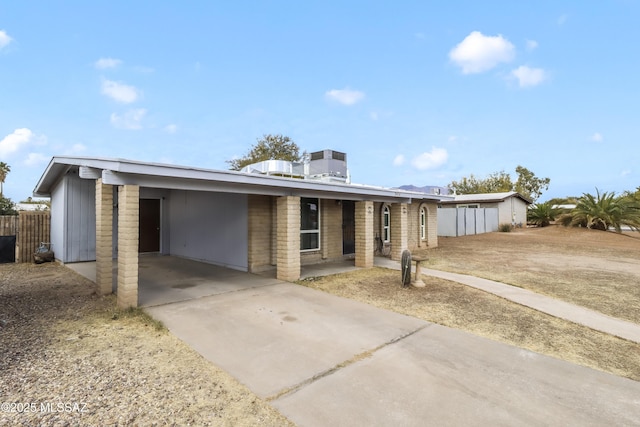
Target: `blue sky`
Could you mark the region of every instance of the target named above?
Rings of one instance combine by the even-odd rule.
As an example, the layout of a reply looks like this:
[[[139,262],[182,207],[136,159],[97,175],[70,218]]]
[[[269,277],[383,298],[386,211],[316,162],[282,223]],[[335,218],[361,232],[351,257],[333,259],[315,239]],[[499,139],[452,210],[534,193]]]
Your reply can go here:
[[[636,0],[585,1],[308,1],[220,2],[136,1],[0,1],[0,159],[13,168],[4,186],[5,194],[16,202],[29,196],[52,155],[105,156],[227,170],[226,160],[245,154],[262,134],[283,134],[292,138],[303,150],[314,151],[328,148],[346,152],[353,182],[391,187],[405,184],[442,186],[471,174],[480,177],[503,170],[515,176],[516,165],[523,165],[540,177],[549,177],[552,185],[540,200],[590,192],[635,190],[640,184],[640,2]]]

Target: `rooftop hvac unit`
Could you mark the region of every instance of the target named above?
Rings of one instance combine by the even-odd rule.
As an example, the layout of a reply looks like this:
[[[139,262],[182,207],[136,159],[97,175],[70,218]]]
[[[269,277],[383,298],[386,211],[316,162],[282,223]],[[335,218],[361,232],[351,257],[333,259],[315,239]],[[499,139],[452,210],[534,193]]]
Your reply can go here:
[[[347,154],[329,149],[310,153],[309,158],[309,168],[308,172],[309,178],[325,180],[346,182],[349,179],[348,174],[346,158]]]

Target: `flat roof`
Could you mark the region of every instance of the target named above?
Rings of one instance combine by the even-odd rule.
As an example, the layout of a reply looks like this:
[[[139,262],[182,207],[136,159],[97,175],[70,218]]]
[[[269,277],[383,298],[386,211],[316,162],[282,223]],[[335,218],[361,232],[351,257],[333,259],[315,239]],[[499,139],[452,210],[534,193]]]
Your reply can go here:
[[[442,200],[441,204],[449,204],[472,203],[478,203],[501,202],[511,197],[517,197],[529,204],[533,202],[515,191],[509,191],[511,192],[490,193],[472,194],[456,195],[452,197],[454,199]]]
[[[439,201],[450,197],[403,190],[365,185],[318,181],[313,179],[301,179],[246,173],[236,171],[208,169],[168,164],[154,163],[123,159],[92,157],[78,157],[56,156],[51,160],[33,191],[35,197],[50,197],[54,187],[71,168],[79,168],[81,178],[93,179],[102,178],[103,184],[118,185],[138,185],[142,187],[155,188],[265,195],[329,198],[343,200],[411,203],[418,200]]]

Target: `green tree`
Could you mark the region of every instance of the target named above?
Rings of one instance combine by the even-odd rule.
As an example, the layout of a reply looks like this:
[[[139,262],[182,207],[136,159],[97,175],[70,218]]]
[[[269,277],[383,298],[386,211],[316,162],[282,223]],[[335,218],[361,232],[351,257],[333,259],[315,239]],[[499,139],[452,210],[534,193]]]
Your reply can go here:
[[[5,181],[7,176],[11,169],[9,165],[4,162],[0,162],[0,197],[4,196],[3,195],[3,185]]]
[[[533,172],[522,166],[518,165],[515,170],[518,178],[515,184],[515,191],[535,202],[540,197],[542,193],[548,189],[550,182],[550,178],[538,178]]]
[[[251,164],[267,160],[283,160],[296,162],[301,160],[300,150],[297,144],[287,136],[267,134],[257,140],[257,142],[246,155],[240,158],[227,161],[230,166],[230,170],[240,171],[243,167]]]
[[[550,178],[539,178],[532,172],[526,168],[520,165],[516,167],[517,180],[514,184],[510,175],[504,171],[496,172],[483,179],[479,179],[472,174],[468,177],[464,177],[459,181],[453,181],[447,186],[451,191],[455,191],[458,194],[469,194],[492,193],[515,191],[534,202],[539,198],[543,191],[547,190],[550,182]]]
[[[18,215],[18,213],[13,202],[8,198],[6,198],[2,196],[0,196],[0,215]]]
[[[549,202],[533,204],[529,207],[527,215],[527,219],[529,223],[536,225],[540,227],[544,227],[550,225],[550,223],[556,219],[560,212],[560,209],[554,208],[552,202],[547,201]]]
[[[454,191],[458,194],[469,194],[492,193],[505,192],[512,191],[514,186],[509,175],[504,171],[493,173],[486,178],[482,179],[476,177],[472,174],[468,177],[464,177],[459,181],[452,181],[448,186],[449,189]]]
[[[559,218],[560,223],[566,226],[574,226],[585,227],[590,229],[607,230],[614,228],[616,232],[621,232],[621,226],[629,226],[632,230],[640,231],[640,202],[632,198],[624,196],[616,196],[614,192],[605,192],[601,193],[596,187],[596,195],[589,194],[585,193],[578,201],[576,207],[570,212],[563,215]]]

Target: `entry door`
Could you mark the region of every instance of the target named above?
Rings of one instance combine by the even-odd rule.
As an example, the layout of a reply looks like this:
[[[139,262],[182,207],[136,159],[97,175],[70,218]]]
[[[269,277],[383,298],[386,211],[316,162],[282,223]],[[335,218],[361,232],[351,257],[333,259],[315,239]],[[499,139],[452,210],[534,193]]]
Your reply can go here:
[[[346,255],[355,253],[355,203],[352,201],[342,201],[343,241],[343,254]]]
[[[140,199],[139,214],[139,253],[156,252],[160,251],[160,199]]]

